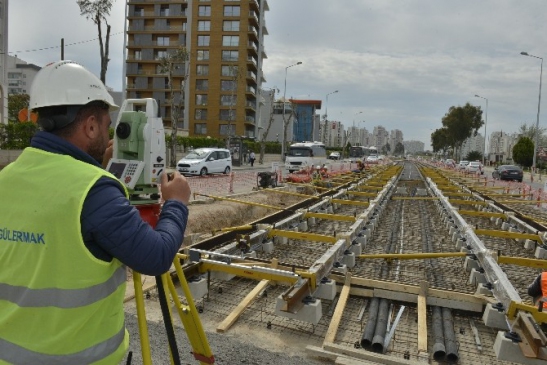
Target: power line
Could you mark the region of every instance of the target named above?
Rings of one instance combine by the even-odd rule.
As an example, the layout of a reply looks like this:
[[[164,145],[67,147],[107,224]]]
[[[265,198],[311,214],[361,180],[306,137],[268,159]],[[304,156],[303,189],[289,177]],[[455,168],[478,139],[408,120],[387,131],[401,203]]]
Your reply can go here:
[[[47,47],[36,49],[25,50],[17,51],[9,51],[8,54],[15,54],[33,52],[48,50],[53,49],[57,49],[61,47],[62,46],[59,45],[55,46]],[[98,40],[99,39],[98,37],[93,39],[75,42],[67,44],[65,44],[65,47],[76,45],[83,44]],[[123,32],[116,32],[118,33],[111,34],[110,37],[112,37],[116,35],[123,34]]]

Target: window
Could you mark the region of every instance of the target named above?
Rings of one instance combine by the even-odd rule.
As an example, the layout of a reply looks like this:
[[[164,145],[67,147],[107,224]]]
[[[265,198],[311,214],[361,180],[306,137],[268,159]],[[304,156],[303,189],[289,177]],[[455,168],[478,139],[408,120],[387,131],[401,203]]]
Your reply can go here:
[[[224,21],[223,24],[223,31],[239,31],[240,22],[238,21]]]
[[[239,36],[223,36],[222,45],[225,46],[238,46],[239,44]]]
[[[140,50],[135,50],[134,53],[134,59],[137,60],[142,60],[142,51]]]
[[[169,37],[157,37],[157,45],[160,46],[169,46]]]
[[[240,16],[240,6],[224,6],[224,16]]]
[[[144,16],[144,8],[140,7],[135,7],[134,11],[134,15],[137,16]]]
[[[210,38],[210,36],[198,35],[198,46],[209,46]]]
[[[207,120],[207,109],[196,109],[195,112],[195,118],[193,119],[200,120]]]
[[[209,21],[200,21],[202,20],[198,21],[198,31],[210,31],[210,26],[211,22]]]
[[[237,66],[222,66],[221,75],[224,76],[237,76],[238,70]]]
[[[198,9],[198,15],[201,16],[211,16],[211,6],[199,6]]]
[[[199,76],[208,76],[209,72],[209,66],[207,65],[197,65],[196,70],[196,74]]]
[[[221,109],[220,111],[219,118],[220,120],[231,121],[235,120],[236,111],[235,110]]]
[[[196,105],[203,106],[208,105],[208,95],[204,94],[196,94]]]
[[[208,89],[208,80],[196,80],[196,90],[207,91]]]
[[[160,9],[160,16],[169,16],[169,6],[162,5]]]
[[[231,124],[233,125],[220,125],[219,128],[219,134],[222,135],[234,135],[235,133],[235,125]]]
[[[237,89],[237,85],[235,81],[227,80],[222,80],[221,83],[221,90],[224,91],[230,91],[235,90]]]
[[[198,50],[197,53],[197,60],[200,61],[209,60],[209,51],[207,50]]]
[[[236,105],[237,101],[237,95],[222,95],[221,98],[221,106],[232,106]]]
[[[157,52],[156,50],[155,60],[160,60],[158,59],[164,58],[168,56],[168,54],[166,50],[158,50]]]
[[[206,135],[207,133],[207,125],[204,123],[196,123],[194,126],[194,134],[199,135]]]
[[[237,61],[239,57],[239,55],[238,51],[232,50],[234,51],[222,51],[222,60],[225,61]]]

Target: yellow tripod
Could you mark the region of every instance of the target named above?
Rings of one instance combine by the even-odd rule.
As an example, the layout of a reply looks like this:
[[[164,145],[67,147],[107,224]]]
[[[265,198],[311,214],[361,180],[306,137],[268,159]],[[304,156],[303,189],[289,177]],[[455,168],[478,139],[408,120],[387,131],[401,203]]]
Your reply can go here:
[[[214,364],[214,358],[204,331],[187,282],[180,263],[180,259],[185,259],[187,255],[177,254],[174,260],[174,264],[177,276],[184,294],[189,305],[183,305],[180,301],[178,296],[171,276],[167,273],[161,274],[161,285],[158,280],[158,287],[159,295],[164,297],[168,302],[170,296],[174,303],[193,350],[194,358],[201,364]],[[144,303],[141,277],[140,273],[133,272],[133,277],[135,292],[136,307],[143,361],[143,365],[152,365],[150,346]],[[170,346],[171,363],[175,364],[178,357],[178,352],[176,347]],[[169,318],[172,324],[172,315],[169,305]]]

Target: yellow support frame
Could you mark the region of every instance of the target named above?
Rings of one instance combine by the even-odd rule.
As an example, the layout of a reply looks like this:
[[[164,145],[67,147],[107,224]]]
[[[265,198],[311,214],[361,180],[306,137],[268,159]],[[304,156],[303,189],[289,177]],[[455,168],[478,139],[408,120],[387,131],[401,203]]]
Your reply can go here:
[[[484,201],[466,200],[460,199],[449,199],[449,201],[452,205],[456,204],[465,205],[481,205],[485,206],[489,205],[489,203]]]
[[[474,229],[475,234],[480,235],[485,235],[495,237],[505,238],[520,239],[528,239],[537,241],[541,242],[540,236],[536,234],[523,233],[515,232],[511,232],[500,230]]]
[[[314,241],[330,243],[334,244],[339,240],[338,238],[331,236],[302,232],[290,231],[275,229],[271,229],[268,233],[268,237],[278,236],[285,237],[293,239]]]
[[[511,320],[515,318],[518,310],[524,311],[530,313],[533,317],[537,323],[543,323],[547,322],[547,311],[539,312],[538,307],[532,305],[511,301],[511,302],[507,311],[507,317]]]
[[[369,206],[370,203],[368,202],[356,201],[340,199],[331,199],[331,203],[335,204],[350,205],[362,206],[366,207]]]
[[[363,192],[357,191],[347,191],[347,194],[350,195],[360,196],[367,197],[373,197],[373,198],[377,197],[378,194],[374,193]]]
[[[485,212],[474,211],[468,210],[458,210],[458,213],[461,215],[474,216],[485,217],[489,218],[490,217],[507,219],[507,215],[503,213]]]
[[[344,221],[354,222],[357,220],[355,217],[346,215],[328,214],[324,213],[308,212],[303,215],[303,218],[315,218],[331,220]]]
[[[543,259],[534,259],[517,257],[503,256],[499,256],[497,260],[498,264],[511,264],[521,266],[534,268],[541,269],[547,269],[547,260]]]
[[[370,254],[358,255],[357,257],[361,259],[383,259],[392,260],[396,259],[401,260],[426,259],[437,258],[464,257],[468,255],[468,254],[464,252],[446,252],[444,253],[418,253],[396,254]]]
[[[391,200],[436,200],[441,199],[438,197],[415,197],[397,196],[393,196],[392,195]]]

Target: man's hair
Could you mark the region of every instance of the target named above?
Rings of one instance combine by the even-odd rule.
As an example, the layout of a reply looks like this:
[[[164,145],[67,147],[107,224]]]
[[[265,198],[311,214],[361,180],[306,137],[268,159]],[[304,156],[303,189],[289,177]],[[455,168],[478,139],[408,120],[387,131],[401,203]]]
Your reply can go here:
[[[105,111],[108,112],[109,108],[108,104],[101,101],[93,101],[80,107],[77,111],[73,121],[65,126],[49,131],[53,134],[62,138],[67,138],[73,136],[79,125],[90,116],[94,116],[99,120],[101,119]],[[56,107],[48,108],[47,114],[54,115],[68,115],[67,109],[71,107],[61,106],[63,107]]]

